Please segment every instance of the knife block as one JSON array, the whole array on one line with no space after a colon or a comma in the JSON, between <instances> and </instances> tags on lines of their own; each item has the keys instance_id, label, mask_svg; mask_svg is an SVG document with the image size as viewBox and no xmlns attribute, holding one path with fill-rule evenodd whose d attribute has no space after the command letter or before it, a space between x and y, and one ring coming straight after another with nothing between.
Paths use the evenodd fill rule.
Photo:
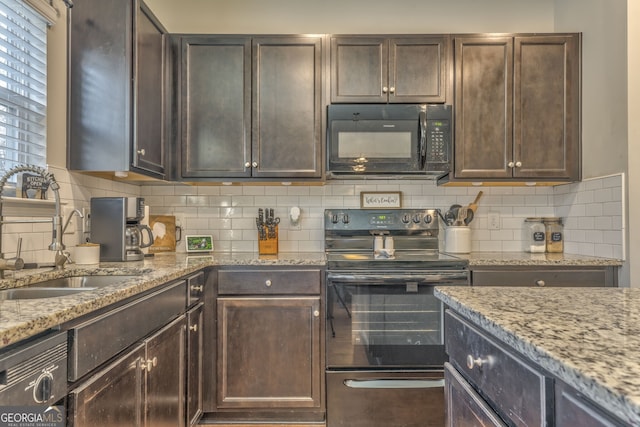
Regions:
<instances>
[{"instance_id":1,"label":"knife block","mask_svg":"<svg viewBox=\"0 0 640 427\"><path fill-rule=\"evenodd\" d=\"M273 255L278 253L278 227L276 224L275 229L275 236L269 237L268 228L264 226L264 233L267 239L262 240L258 237L258 243L259 255Z\"/></svg>"}]
</instances>

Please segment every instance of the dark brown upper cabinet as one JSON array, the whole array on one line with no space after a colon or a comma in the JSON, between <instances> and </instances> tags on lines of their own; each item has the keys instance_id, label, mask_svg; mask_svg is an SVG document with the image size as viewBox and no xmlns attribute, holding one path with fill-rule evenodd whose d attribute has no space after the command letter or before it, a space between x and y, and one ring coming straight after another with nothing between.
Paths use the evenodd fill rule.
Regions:
<instances>
[{"instance_id":1,"label":"dark brown upper cabinet","mask_svg":"<svg viewBox=\"0 0 640 427\"><path fill-rule=\"evenodd\" d=\"M444 103L446 99L447 71L449 54L449 36L418 36L404 35L392 38L379 36L335 36L331 38L331 103Z\"/></svg>"},{"instance_id":2,"label":"dark brown upper cabinet","mask_svg":"<svg viewBox=\"0 0 640 427\"><path fill-rule=\"evenodd\" d=\"M181 40L180 85L180 135L181 179L186 180L204 178L209 179L252 178L279 179L322 178L322 85L323 37L308 36L272 36L258 37L236 36L183 36Z\"/></svg>"},{"instance_id":3,"label":"dark brown upper cabinet","mask_svg":"<svg viewBox=\"0 0 640 427\"><path fill-rule=\"evenodd\" d=\"M165 29L142 1L107 2L100 0L84 0L70 9L68 30L69 50L68 145L67 166L70 170L93 171L131 171L163 179L167 162L165 147L165 64L166 58Z\"/></svg>"},{"instance_id":4,"label":"dark brown upper cabinet","mask_svg":"<svg viewBox=\"0 0 640 427\"><path fill-rule=\"evenodd\" d=\"M550 35L494 36L462 36L454 38L455 144L454 179L497 180L577 181L581 178L580 149L581 62L580 58L581 34L554 34Z\"/></svg>"}]
</instances>

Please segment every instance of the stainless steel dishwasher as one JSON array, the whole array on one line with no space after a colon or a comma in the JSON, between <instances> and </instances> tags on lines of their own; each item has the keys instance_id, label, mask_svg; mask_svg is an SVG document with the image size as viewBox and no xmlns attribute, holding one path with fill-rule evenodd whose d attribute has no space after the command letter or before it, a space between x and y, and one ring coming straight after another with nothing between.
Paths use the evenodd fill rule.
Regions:
<instances>
[{"instance_id":1,"label":"stainless steel dishwasher","mask_svg":"<svg viewBox=\"0 0 640 427\"><path fill-rule=\"evenodd\" d=\"M56 426L64 426L66 418L65 399L67 391L67 334L63 332L52 332L42 337L36 338L3 353L0 357L0 406L5 416L14 408L20 408L20 415L38 414L48 421L47 425ZM24 425L17 422L15 425Z\"/></svg>"}]
</instances>

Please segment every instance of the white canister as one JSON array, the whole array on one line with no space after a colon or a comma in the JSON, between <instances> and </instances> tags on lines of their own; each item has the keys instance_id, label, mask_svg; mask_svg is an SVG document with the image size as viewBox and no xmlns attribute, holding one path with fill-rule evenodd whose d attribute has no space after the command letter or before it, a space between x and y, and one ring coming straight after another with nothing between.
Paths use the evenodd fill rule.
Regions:
<instances>
[{"instance_id":1,"label":"white canister","mask_svg":"<svg viewBox=\"0 0 640 427\"><path fill-rule=\"evenodd\" d=\"M445 251L451 253L471 253L471 231L469 226L449 226L445 228Z\"/></svg>"},{"instance_id":2,"label":"white canister","mask_svg":"<svg viewBox=\"0 0 640 427\"><path fill-rule=\"evenodd\" d=\"M100 245L93 243L84 243L76 246L75 250L75 254L72 260L77 264L96 264L100 262Z\"/></svg>"}]
</instances>

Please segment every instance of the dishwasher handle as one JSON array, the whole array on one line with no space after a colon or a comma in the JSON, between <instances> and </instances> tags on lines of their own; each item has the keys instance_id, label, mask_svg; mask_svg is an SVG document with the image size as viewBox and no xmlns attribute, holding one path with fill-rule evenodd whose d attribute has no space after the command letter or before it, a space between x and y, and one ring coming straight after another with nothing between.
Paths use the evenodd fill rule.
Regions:
<instances>
[{"instance_id":1,"label":"dishwasher handle","mask_svg":"<svg viewBox=\"0 0 640 427\"><path fill-rule=\"evenodd\" d=\"M343 382L346 387L357 389L421 389L444 388L444 379L433 380L417 379L382 379L362 380L348 379Z\"/></svg>"}]
</instances>

